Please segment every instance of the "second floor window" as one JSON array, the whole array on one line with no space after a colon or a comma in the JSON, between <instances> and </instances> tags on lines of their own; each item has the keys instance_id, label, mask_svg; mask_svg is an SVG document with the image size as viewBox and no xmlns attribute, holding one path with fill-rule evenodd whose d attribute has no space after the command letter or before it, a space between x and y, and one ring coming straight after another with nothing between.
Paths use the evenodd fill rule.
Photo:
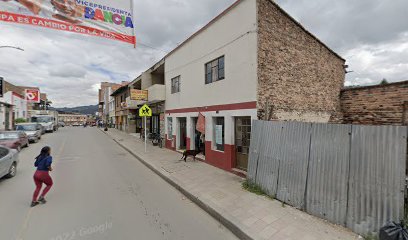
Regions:
<instances>
[{"instance_id":1,"label":"second floor window","mask_svg":"<svg viewBox=\"0 0 408 240\"><path fill-rule=\"evenodd\" d=\"M205 84L209 84L217 81L222 80L225 78L225 60L224 56L221 57L216 59L206 64L205 67L206 74L205 77Z\"/></svg>"},{"instance_id":2,"label":"second floor window","mask_svg":"<svg viewBox=\"0 0 408 240\"><path fill-rule=\"evenodd\" d=\"M180 92L180 76L178 76L176 77L171 79L171 92L172 94Z\"/></svg>"}]
</instances>

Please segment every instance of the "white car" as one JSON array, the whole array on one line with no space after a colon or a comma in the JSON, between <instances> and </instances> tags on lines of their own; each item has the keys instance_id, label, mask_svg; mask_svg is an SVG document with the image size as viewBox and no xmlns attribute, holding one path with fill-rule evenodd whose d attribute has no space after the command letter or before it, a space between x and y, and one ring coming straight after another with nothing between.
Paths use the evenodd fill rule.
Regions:
<instances>
[{"instance_id":1,"label":"white car","mask_svg":"<svg viewBox=\"0 0 408 240\"><path fill-rule=\"evenodd\" d=\"M17 124L16 127L16 131L20 131L25 132L28 136L30 142L32 142L36 143L41 139L42 133L42 127L40 124L34 123L24 123L22 124Z\"/></svg>"},{"instance_id":2,"label":"white car","mask_svg":"<svg viewBox=\"0 0 408 240\"><path fill-rule=\"evenodd\" d=\"M0 178L4 177L11 178L15 176L17 172L17 166L19 161L18 158L18 153L16 150L7 148L2 146L0 146Z\"/></svg>"}]
</instances>

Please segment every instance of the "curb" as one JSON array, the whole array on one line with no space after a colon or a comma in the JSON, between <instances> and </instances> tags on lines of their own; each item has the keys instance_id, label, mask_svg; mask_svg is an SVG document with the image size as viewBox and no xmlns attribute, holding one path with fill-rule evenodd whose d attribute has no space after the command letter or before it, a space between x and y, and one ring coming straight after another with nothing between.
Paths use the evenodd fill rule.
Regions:
<instances>
[{"instance_id":1,"label":"curb","mask_svg":"<svg viewBox=\"0 0 408 240\"><path fill-rule=\"evenodd\" d=\"M243 231L235 224L223 216L213 208L205 203L195 196L189 192L189 191L182 187L170 178L158 170L151 164L147 162L139 156L104 131L100 130L109 137L116 143L125 150L147 167L179 191L189 199L217 220L222 224L236 236L242 240L254 240L254 238L250 237L247 233Z\"/></svg>"}]
</instances>

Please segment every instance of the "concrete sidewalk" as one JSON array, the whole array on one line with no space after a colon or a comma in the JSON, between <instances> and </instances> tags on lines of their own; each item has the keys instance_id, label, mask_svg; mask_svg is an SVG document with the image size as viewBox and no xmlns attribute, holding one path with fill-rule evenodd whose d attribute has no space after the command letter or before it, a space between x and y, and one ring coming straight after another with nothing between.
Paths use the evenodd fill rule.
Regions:
<instances>
[{"instance_id":1,"label":"concrete sidewalk","mask_svg":"<svg viewBox=\"0 0 408 240\"><path fill-rule=\"evenodd\" d=\"M317 240L360 239L357 235L346 229L310 215L288 206L283 207L281 202L253 194L242 189L242 183L245 179L198 161L194 162L189 157L187 163L180 161L181 154L170 150L157 148L148 143L148 152L144 153L144 143L138 138L114 129L110 129L106 134L155 172L218 220L241 239L280 240Z\"/></svg>"}]
</instances>

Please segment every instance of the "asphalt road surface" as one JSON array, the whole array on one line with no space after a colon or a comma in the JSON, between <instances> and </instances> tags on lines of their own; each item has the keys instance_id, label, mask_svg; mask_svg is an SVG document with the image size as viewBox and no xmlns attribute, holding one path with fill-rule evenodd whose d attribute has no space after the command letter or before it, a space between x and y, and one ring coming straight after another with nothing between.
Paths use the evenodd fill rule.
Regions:
<instances>
[{"instance_id":1,"label":"asphalt road surface","mask_svg":"<svg viewBox=\"0 0 408 240\"><path fill-rule=\"evenodd\" d=\"M230 231L226 229L217 221L187 199L180 193L125 151L99 130L95 128L79 128L65 127L55 133L45 135L39 143L31 145L20 153L20 160L17 176L11 179L0 179L0 240L20 239L29 240L60 240L93 239L101 240L188 239L194 240L229 239L237 239ZM52 148L52 155L54 159L54 170L51 174L54 180L54 185L47 197L48 203L34 208L29 207L34 187L32 176L35 170L33 166L34 158L46 144Z\"/></svg>"}]
</instances>

